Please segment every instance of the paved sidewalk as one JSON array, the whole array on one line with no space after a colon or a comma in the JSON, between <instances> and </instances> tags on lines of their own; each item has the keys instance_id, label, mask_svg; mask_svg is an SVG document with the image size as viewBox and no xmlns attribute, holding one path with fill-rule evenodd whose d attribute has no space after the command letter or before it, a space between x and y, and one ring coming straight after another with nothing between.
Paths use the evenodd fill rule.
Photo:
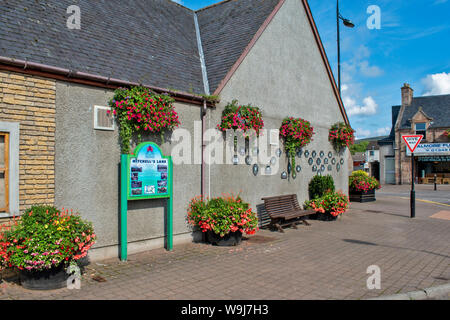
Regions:
<instances>
[{"instance_id":1,"label":"paved sidewalk","mask_svg":"<svg viewBox=\"0 0 450 320\"><path fill-rule=\"evenodd\" d=\"M85 271L80 290L63 289L45 292L29 291L12 282L1 283L0 299L201 299L362 299L408 292L450 283L450 220L430 218L433 213L450 209L425 203L418 203L416 211L428 214L419 214L417 219L408 219L409 200L384 196L378 196L378 201L370 204L352 204L351 209L336 222L311 221L310 227L300 225L298 229L287 229L285 234L263 230L243 242L240 246L231 248L215 247L200 243L193 243L175 246L173 253L160 249L130 256L128 262L121 262L115 259L90 264ZM381 290L368 290L366 284L369 275L366 271L369 265L378 265L381 270ZM98 282L92 279L96 275L103 277L106 282Z\"/></svg>"}]
</instances>

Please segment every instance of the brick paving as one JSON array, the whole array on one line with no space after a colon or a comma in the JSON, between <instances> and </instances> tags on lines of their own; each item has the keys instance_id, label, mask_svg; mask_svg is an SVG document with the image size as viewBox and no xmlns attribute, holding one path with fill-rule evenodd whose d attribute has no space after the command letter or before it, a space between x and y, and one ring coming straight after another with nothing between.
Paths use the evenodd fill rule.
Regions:
<instances>
[{"instance_id":1,"label":"brick paving","mask_svg":"<svg viewBox=\"0 0 450 320\"><path fill-rule=\"evenodd\" d=\"M223 300L262 299L363 299L384 295L408 292L439 285L450 283L450 221L430 218L431 215L448 208L418 202L416 211L424 213L413 219L407 218L408 200L396 198L397 210L392 205L392 199L382 196L377 202L366 204L352 203L351 210L334 222L311 221L311 226L300 225L298 229L287 229L284 234L263 229L237 247L216 247L201 243L192 243L175 246L172 252L159 249L129 256L127 263L112 259L89 264L83 275L80 290L64 289L40 292L26 290L14 282L5 281L1 284L0 299L151 299L168 300L172 299L191 300L219 299ZM378 265L381 270L381 290L368 290L366 284L368 276L366 270L369 265ZM93 276L101 276L106 282L94 281Z\"/></svg>"}]
</instances>

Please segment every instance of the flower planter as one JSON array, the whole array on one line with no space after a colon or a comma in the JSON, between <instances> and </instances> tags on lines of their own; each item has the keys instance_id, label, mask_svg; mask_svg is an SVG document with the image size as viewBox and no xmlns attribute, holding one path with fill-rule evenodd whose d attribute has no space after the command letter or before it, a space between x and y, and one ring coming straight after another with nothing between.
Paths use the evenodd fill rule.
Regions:
<instances>
[{"instance_id":1,"label":"flower planter","mask_svg":"<svg viewBox=\"0 0 450 320\"><path fill-rule=\"evenodd\" d=\"M21 270L19 274L21 284L24 288L34 290L51 290L63 288L67 286L67 280L69 276L65 271L64 264L60 264L58 267L52 268L48 270L36 271L31 271Z\"/></svg>"},{"instance_id":2,"label":"flower planter","mask_svg":"<svg viewBox=\"0 0 450 320\"><path fill-rule=\"evenodd\" d=\"M329 213L325 213L317 212L314 216L316 220L325 221L336 221L338 217L339 216L333 216L333 215Z\"/></svg>"},{"instance_id":3,"label":"flower planter","mask_svg":"<svg viewBox=\"0 0 450 320\"><path fill-rule=\"evenodd\" d=\"M223 237L211 231L207 231L207 241L212 244L214 245L221 246L235 246L241 243L242 239L242 232L238 231L229 233Z\"/></svg>"},{"instance_id":4,"label":"flower planter","mask_svg":"<svg viewBox=\"0 0 450 320\"><path fill-rule=\"evenodd\" d=\"M350 190L349 195L351 203L352 202L361 202L361 203L365 202L369 202L376 201L375 194L375 189L371 190L369 190L365 192L363 191L354 191Z\"/></svg>"}]
</instances>

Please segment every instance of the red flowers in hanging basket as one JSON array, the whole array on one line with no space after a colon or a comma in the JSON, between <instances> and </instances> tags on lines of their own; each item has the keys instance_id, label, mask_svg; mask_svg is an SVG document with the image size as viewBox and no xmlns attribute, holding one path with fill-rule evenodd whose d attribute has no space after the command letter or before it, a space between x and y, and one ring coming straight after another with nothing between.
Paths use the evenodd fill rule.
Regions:
<instances>
[{"instance_id":1,"label":"red flowers in hanging basket","mask_svg":"<svg viewBox=\"0 0 450 320\"><path fill-rule=\"evenodd\" d=\"M354 130L348 125L342 122L338 122L331 127L329 131L329 141L333 144L334 148L338 151L346 147L349 147L354 144Z\"/></svg>"},{"instance_id":2,"label":"red flowers in hanging basket","mask_svg":"<svg viewBox=\"0 0 450 320\"><path fill-rule=\"evenodd\" d=\"M122 141L122 149L123 153L129 153L129 146L133 133L139 134L146 133L160 133L163 141L163 133L174 129L179 126L180 122L173 105L174 99L166 94L157 94L149 89L144 87L134 87L130 89L120 88L115 91L114 98L110 101L110 105L119 124L119 131Z\"/></svg>"},{"instance_id":3,"label":"red flowers in hanging basket","mask_svg":"<svg viewBox=\"0 0 450 320\"><path fill-rule=\"evenodd\" d=\"M250 130L254 130L257 136L259 136L260 131L264 126L264 122L262 118L262 115L258 107L254 107L250 105L238 105L238 100L234 100L226 106L222 114L221 123L217 127L219 130L224 131L231 129L241 129L245 133Z\"/></svg>"}]
</instances>

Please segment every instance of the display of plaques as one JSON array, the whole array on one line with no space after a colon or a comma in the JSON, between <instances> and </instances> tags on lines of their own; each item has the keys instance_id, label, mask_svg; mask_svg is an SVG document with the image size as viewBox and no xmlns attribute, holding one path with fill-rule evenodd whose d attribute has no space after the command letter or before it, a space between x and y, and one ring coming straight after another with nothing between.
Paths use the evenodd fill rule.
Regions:
<instances>
[{"instance_id":1,"label":"display of plaques","mask_svg":"<svg viewBox=\"0 0 450 320\"><path fill-rule=\"evenodd\" d=\"M343 165L344 165L344 160L342 157L340 160L340 164Z\"/></svg>"},{"instance_id":2,"label":"display of plaques","mask_svg":"<svg viewBox=\"0 0 450 320\"><path fill-rule=\"evenodd\" d=\"M273 157L270 159L270 164L273 165L275 165L277 160L275 159L277 158Z\"/></svg>"},{"instance_id":3,"label":"display of plaques","mask_svg":"<svg viewBox=\"0 0 450 320\"><path fill-rule=\"evenodd\" d=\"M283 171L281 174L281 179L287 179L288 175L286 171Z\"/></svg>"},{"instance_id":4,"label":"display of plaques","mask_svg":"<svg viewBox=\"0 0 450 320\"><path fill-rule=\"evenodd\" d=\"M310 165L312 165L314 161L312 158L309 158L308 163Z\"/></svg>"},{"instance_id":5,"label":"display of plaques","mask_svg":"<svg viewBox=\"0 0 450 320\"><path fill-rule=\"evenodd\" d=\"M328 171L332 171L332 165L328 165L328 169L327 167Z\"/></svg>"},{"instance_id":6,"label":"display of plaques","mask_svg":"<svg viewBox=\"0 0 450 320\"><path fill-rule=\"evenodd\" d=\"M328 153L328 158L332 158L333 155L331 151Z\"/></svg>"},{"instance_id":7,"label":"display of plaques","mask_svg":"<svg viewBox=\"0 0 450 320\"><path fill-rule=\"evenodd\" d=\"M320 155L321 158L323 158L325 154L324 151L320 151L319 155Z\"/></svg>"},{"instance_id":8,"label":"display of plaques","mask_svg":"<svg viewBox=\"0 0 450 320\"><path fill-rule=\"evenodd\" d=\"M297 172L301 172L301 167L302 166L298 165L297 164L296 169Z\"/></svg>"},{"instance_id":9,"label":"display of plaques","mask_svg":"<svg viewBox=\"0 0 450 320\"><path fill-rule=\"evenodd\" d=\"M337 171L340 171L341 166L340 166L339 162L336 166Z\"/></svg>"},{"instance_id":10,"label":"display of plaques","mask_svg":"<svg viewBox=\"0 0 450 320\"><path fill-rule=\"evenodd\" d=\"M333 157L331 161L332 165L335 165L336 163L336 159L334 158Z\"/></svg>"},{"instance_id":11,"label":"display of plaques","mask_svg":"<svg viewBox=\"0 0 450 320\"><path fill-rule=\"evenodd\" d=\"M316 164L319 165L321 164L321 159L319 158L316 159Z\"/></svg>"},{"instance_id":12,"label":"display of plaques","mask_svg":"<svg viewBox=\"0 0 450 320\"><path fill-rule=\"evenodd\" d=\"M324 164L328 164L329 162L328 158L325 158L324 160Z\"/></svg>"},{"instance_id":13,"label":"display of plaques","mask_svg":"<svg viewBox=\"0 0 450 320\"><path fill-rule=\"evenodd\" d=\"M251 165L252 161L252 157L248 155L247 157L246 155L245 161L247 165Z\"/></svg>"},{"instance_id":14,"label":"display of plaques","mask_svg":"<svg viewBox=\"0 0 450 320\"><path fill-rule=\"evenodd\" d=\"M312 168L312 171L315 172L317 171L317 167L315 164Z\"/></svg>"},{"instance_id":15,"label":"display of plaques","mask_svg":"<svg viewBox=\"0 0 450 320\"><path fill-rule=\"evenodd\" d=\"M312 151L311 157L312 156L314 158L315 158L317 154L316 151Z\"/></svg>"},{"instance_id":16,"label":"display of plaques","mask_svg":"<svg viewBox=\"0 0 450 320\"><path fill-rule=\"evenodd\" d=\"M301 158L301 157L303 153L302 149L299 149L299 151L298 149L296 153L297 157Z\"/></svg>"},{"instance_id":17,"label":"display of plaques","mask_svg":"<svg viewBox=\"0 0 450 320\"><path fill-rule=\"evenodd\" d=\"M310 153L309 152L307 149L304 153L305 158L308 158Z\"/></svg>"},{"instance_id":18,"label":"display of plaques","mask_svg":"<svg viewBox=\"0 0 450 320\"><path fill-rule=\"evenodd\" d=\"M325 171L325 165L321 165L320 169L322 173L323 172Z\"/></svg>"}]
</instances>

